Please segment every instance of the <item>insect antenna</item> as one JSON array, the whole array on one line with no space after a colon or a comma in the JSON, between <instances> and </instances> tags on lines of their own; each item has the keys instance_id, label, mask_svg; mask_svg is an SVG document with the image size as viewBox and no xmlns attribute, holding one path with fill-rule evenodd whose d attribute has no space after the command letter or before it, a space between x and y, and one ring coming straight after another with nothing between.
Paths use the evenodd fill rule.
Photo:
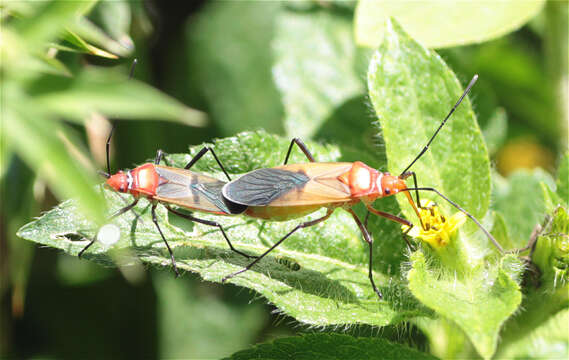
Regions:
<instances>
[{"instance_id":1,"label":"insect antenna","mask_svg":"<svg viewBox=\"0 0 569 360\"><path fill-rule=\"evenodd\" d=\"M451 116L475 83L478 79L478 75L474 75L472 79L461 96L444 119L426 145L422 150L410 164L401 172L400 177L407 172L417 160L421 158L423 154L427 151L431 143L445 124L450 117Z\"/></svg>"},{"instance_id":2,"label":"insect antenna","mask_svg":"<svg viewBox=\"0 0 569 360\"><path fill-rule=\"evenodd\" d=\"M115 130L117 124L113 122L106 144L106 157L107 169L107 173L101 172L99 173L106 178L109 178L111 173L110 164L110 147L111 139ZM139 61L135 58L132 63L129 73L128 79L130 80L133 77L135 68L138 62Z\"/></svg>"}]
</instances>

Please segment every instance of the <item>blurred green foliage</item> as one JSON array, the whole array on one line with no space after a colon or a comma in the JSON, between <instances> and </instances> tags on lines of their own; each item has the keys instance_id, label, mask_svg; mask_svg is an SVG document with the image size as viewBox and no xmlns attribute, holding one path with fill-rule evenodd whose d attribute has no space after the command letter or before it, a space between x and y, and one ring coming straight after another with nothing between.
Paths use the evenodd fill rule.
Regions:
<instances>
[{"instance_id":1,"label":"blurred green foliage","mask_svg":"<svg viewBox=\"0 0 569 360\"><path fill-rule=\"evenodd\" d=\"M567 221L556 208L567 205L567 1L534 2L511 11L497 7L490 18L460 14L458 6L449 21L414 20L414 25L446 48L437 51L463 85L476 73L481 76L470 97L495 169L489 169L487 154L474 169L463 156L486 150L484 144L467 151L463 146L482 143L477 125L467 125L469 136L441 134L435 142L440 145L417 169L421 184L440 186L474 210L506 248L525 246L537 223L543 226L540 269L523 273L513 255L498 260L495 252L485 245L470 254L474 271L466 285L476 303L494 289L510 289L507 303L519 310L513 315L504 305L504 317L494 320L493 330L482 330L468 319L455 322L452 312L461 309L461 299L451 310L446 294L452 294L452 277L439 276L446 265L437 263L437 254L422 247L427 260L407 256L396 225L374 219L370 225L375 241L375 265L393 298L407 298L405 305L420 308L416 321L406 322L406 315L392 321L325 321L318 324L393 323L379 332L365 325L346 325L348 334L363 335L365 339L327 334L299 337L305 330L283 312L310 323L302 314L302 301L285 309L285 296L258 288L278 309L243 288L205 283L192 273L174 281L168 272L152 269L147 277L139 265L108 268L48 249L37 248L14 235L21 226L62 200L73 198L81 211L71 214L88 220L82 230L92 230L108 211L97 190L95 169L107 170L100 159L108 131L107 118L151 121L117 121L112 169L131 167L153 157L158 147L172 154L174 163L183 164L189 145L235 135L238 131L263 129L283 137L264 135L252 141L228 138L215 143L232 174L281 163L288 138L297 136L333 145L310 144L322 159L361 160L381 170L400 170L420 149L431 127L407 122L424 120L424 114L450 108L430 69L409 74L407 94L367 93L366 74L374 49L358 47L354 33L380 44L381 40L360 26L363 17L377 29L391 15L414 37L405 24L413 14L424 14L428 3L408 3L412 11L386 10L376 19L369 2L309 1L265 2L197 1L179 7L157 2L4 2L0 5L2 98L1 149L2 201L0 355L23 358L43 356L56 358L161 357L214 358L228 356L253 344L285 336L293 337L234 354L237 359L262 354L275 358L316 357L332 350L328 343L355 350L352 358L368 347L410 358L406 344L439 357L502 357L562 357L567 355L567 283L552 283L550 266L565 266ZM286 244L282 252L299 263L300 271L275 261L269 263L287 278L291 272L310 272L304 259L334 241L344 241L333 255L361 270L368 256L350 219L338 212L334 219ZM242 243L267 245L293 224L249 223L241 218L229 221L232 234L242 227L259 227L272 236L260 238L250 231ZM412 106L394 112L378 110L394 96L426 103L418 113ZM225 249L213 231L203 237L201 254L210 252L211 265ZM159 240L143 203L134 237L146 229L149 244ZM75 254L79 246L71 239L53 238L48 231L45 243ZM171 219L163 224L171 236L202 228ZM405 206L387 198L380 209L409 215ZM118 258L94 248L91 258L112 265ZM461 236L483 244L487 241L469 225ZM325 286L334 275L314 271L316 286ZM398 84L382 74L383 91L396 91ZM77 228L67 213L55 227ZM198 162L198 171L212 172L213 161ZM133 57L140 59L132 80L127 77ZM125 232L134 223L132 214L120 219ZM107 193L112 207L124 206L119 196ZM484 324L485 313L476 305L470 310ZM177 250L176 255L196 256L194 247ZM544 168L508 173L520 165ZM391 143L377 130L377 114L385 136L391 130ZM440 179L429 170L443 163ZM386 313L364 305L372 316ZM209 120L206 129L186 126L205 124L205 113ZM328 326L324 332L331 333L344 330ZM237 283L257 288L243 278ZM364 275L360 288L369 291ZM122 246L130 249L130 236ZM452 173L452 166L465 167Z\"/></svg>"}]
</instances>

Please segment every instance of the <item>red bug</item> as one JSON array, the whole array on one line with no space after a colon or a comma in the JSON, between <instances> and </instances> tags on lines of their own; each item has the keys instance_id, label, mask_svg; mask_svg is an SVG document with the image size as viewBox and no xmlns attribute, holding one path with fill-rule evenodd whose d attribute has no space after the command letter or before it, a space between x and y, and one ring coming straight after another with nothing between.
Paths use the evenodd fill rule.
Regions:
<instances>
[{"instance_id":1,"label":"red bug","mask_svg":"<svg viewBox=\"0 0 569 360\"><path fill-rule=\"evenodd\" d=\"M475 75L462 95L445 118L421 152L399 176L376 170L361 162L347 163L317 163L304 143L298 139L294 139L291 143L283 166L252 171L225 185L222 192L229 209L241 207L247 216L273 220L286 220L304 216L323 207L327 208L327 214L317 219L302 223L293 229L262 254L243 269L224 277L224 281L248 270L295 232L299 229L315 225L329 218L336 208L342 208L351 214L369 246L369 279L374 290L381 300L382 295L374 282L372 272L372 238L364 222L362 222L351 208L358 202L363 202L369 212L386 218L412 228L412 223L405 219L373 208L372 203L377 199L403 192L416 213L423 229L425 229L416 204L420 204L419 191L430 191L436 193L474 221L502 253L502 248L493 237L472 215L435 189L428 187L418 187L415 173L408 170L426 151L433 140L477 80ZM286 165L292 148L295 142L311 162L310 163ZM414 181L414 188L407 187L405 180L412 176ZM416 191L416 203L413 200L410 191Z\"/></svg>"},{"instance_id":2,"label":"red bug","mask_svg":"<svg viewBox=\"0 0 569 360\"><path fill-rule=\"evenodd\" d=\"M206 147L202 148L183 169L159 165L164 155L162 151L158 150L154 163L147 163L127 171L120 171L111 176L109 151L111 139L115 129L113 125L106 143L106 150L107 172L100 172L107 179L106 185L118 192L131 194L135 199L132 203L120 209L110 216L109 220L127 212L136 206L140 198L145 197L152 203L151 212L153 221L168 250L175 274L179 277L179 273L173 253L159 225L155 211L158 203L163 204L167 210L183 218L206 225L217 227L221 232L231 250L247 258L255 258L234 248L223 228L219 223L194 217L171 208L170 204L190 210L221 215L232 215L222 199L221 190L226 183L215 178L188 170L209 150L230 182L231 179L212 148ZM79 258L95 241L95 237L78 254ZM137 62L135 58L131 69L129 79L133 74L134 68ZM235 206L234 211L243 211L244 207Z\"/></svg>"},{"instance_id":3,"label":"red bug","mask_svg":"<svg viewBox=\"0 0 569 360\"><path fill-rule=\"evenodd\" d=\"M125 213L135 207L141 197L146 197L152 204L151 210L152 219L168 250L175 273L179 275L174 256L170 247L159 225L155 211L158 203L163 204L167 210L186 219L206 225L217 227L221 232L231 250L248 258L253 257L234 248L221 225L213 221L201 219L180 212L172 208L171 204L190 210L221 215L232 215L221 197L221 189L226 183L215 178L188 170L209 150L229 180L231 180L212 148L204 147L183 169L159 165L164 155L162 151L158 150L154 163L147 163L127 171L120 171L115 174L111 175L108 153L110 141L114 128L113 128L107 142L107 173L101 173L107 178L106 185L118 192L131 194L135 199L132 203L120 209L110 216L111 219ZM94 243L94 239L79 252L79 258ZM243 210L238 207L236 211L242 211Z\"/></svg>"}]
</instances>

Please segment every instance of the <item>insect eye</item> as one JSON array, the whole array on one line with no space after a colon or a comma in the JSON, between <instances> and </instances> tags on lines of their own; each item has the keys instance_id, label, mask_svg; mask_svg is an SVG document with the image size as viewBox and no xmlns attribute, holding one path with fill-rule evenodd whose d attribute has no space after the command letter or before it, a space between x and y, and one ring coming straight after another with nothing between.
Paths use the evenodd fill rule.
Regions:
<instances>
[{"instance_id":1,"label":"insect eye","mask_svg":"<svg viewBox=\"0 0 569 360\"><path fill-rule=\"evenodd\" d=\"M391 193L391 190L388 188L385 189L385 194L387 194L387 195Z\"/></svg>"}]
</instances>

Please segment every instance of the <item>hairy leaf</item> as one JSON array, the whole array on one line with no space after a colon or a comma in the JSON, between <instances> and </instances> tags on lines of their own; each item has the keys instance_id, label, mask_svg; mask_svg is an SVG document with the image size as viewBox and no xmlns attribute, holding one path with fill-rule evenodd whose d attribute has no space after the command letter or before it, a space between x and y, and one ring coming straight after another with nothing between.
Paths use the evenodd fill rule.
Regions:
<instances>
[{"instance_id":1,"label":"hairy leaf","mask_svg":"<svg viewBox=\"0 0 569 360\"><path fill-rule=\"evenodd\" d=\"M413 267L408 276L410 289L420 301L440 314L453 321L464 330L473 343L479 354L486 358L490 358L497 348L498 334L502 324L517 308L521 301L521 293L518 285L512 278L520 275L524 268L520 260L511 255L504 257L498 268L485 268L464 278L459 273L449 273L441 274L441 269L434 269L427 263L424 255L420 252L416 252L412 257Z\"/></svg>"},{"instance_id":2,"label":"hairy leaf","mask_svg":"<svg viewBox=\"0 0 569 360\"><path fill-rule=\"evenodd\" d=\"M481 355L489 358L495 350L501 325L517 308L521 300L521 293L516 281L523 268L519 262L515 271L507 272L491 255L496 253L488 239L481 234L470 220L456 236L451 237L449 246L433 251L427 244L412 255L412 270L408 273L409 289L421 302L463 329ZM404 33L397 23L388 22L385 40L372 58L368 74L368 85L371 99L380 122L388 160L388 167L394 175L401 173L427 143L462 92L455 75L436 54L424 48ZM466 98L442 129L430 147L411 169L417 173L419 186L434 187L481 220L488 211L490 199L490 168L486 147L469 102ZM422 191L421 196L436 201L448 218L458 210L436 195ZM418 221L405 197L399 197L398 201L406 217L412 221ZM494 312L487 317L475 309L487 303ZM507 235L502 223L498 223L493 232ZM513 258L506 263L515 262Z\"/></svg>"},{"instance_id":3,"label":"hairy leaf","mask_svg":"<svg viewBox=\"0 0 569 360\"><path fill-rule=\"evenodd\" d=\"M357 338L345 335L335 334L311 334L298 337L282 338L270 343L257 345L250 349L233 354L229 359L235 360L246 359L292 359L325 359L329 360L340 359L344 360L359 359L387 358L392 359L435 359L434 357L403 345L392 343L382 338Z\"/></svg>"},{"instance_id":4,"label":"hairy leaf","mask_svg":"<svg viewBox=\"0 0 569 360\"><path fill-rule=\"evenodd\" d=\"M531 358L536 359L540 358L547 359L563 359L569 357L569 309L564 309L538 327L531 329L506 347L504 351L498 354L498 358L509 359L526 359Z\"/></svg>"}]
</instances>

